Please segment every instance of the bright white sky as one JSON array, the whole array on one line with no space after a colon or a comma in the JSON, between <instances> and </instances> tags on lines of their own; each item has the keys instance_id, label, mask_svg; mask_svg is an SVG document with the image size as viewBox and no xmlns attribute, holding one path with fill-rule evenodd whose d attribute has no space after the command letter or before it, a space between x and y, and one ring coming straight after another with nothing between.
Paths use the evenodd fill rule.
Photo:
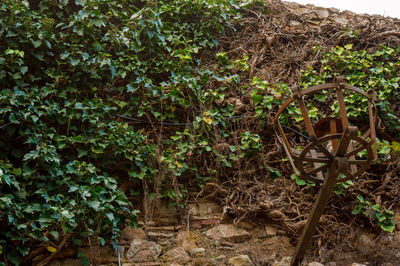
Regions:
<instances>
[{"instance_id":1,"label":"bright white sky","mask_svg":"<svg viewBox=\"0 0 400 266\"><path fill-rule=\"evenodd\" d=\"M291 2L296 2L302 4L311 4L328 8L332 7L337 8L341 10L349 10L358 13L377 14L385 16L400 18L400 0L285 0Z\"/></svg>"}]
</instances>

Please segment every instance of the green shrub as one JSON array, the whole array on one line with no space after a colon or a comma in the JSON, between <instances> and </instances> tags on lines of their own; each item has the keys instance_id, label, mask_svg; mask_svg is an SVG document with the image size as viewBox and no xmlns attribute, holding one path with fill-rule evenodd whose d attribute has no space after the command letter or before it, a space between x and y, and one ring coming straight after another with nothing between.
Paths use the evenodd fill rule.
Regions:
<instances>
[{"instance_id":1,"label":"green shrub","mask_svg":"<svg viewBox=\"0 0 400 266\"><path fill-rule=\"evenodd\" d=\"M107 240L115 240L128 217L135 224L135 213L125 194L118 190L118 183L125 179L135 184L145 179L152 184L162 168L169 174L177 176L186 171L194 171L195 165L188 166L184 161L194 146L202 148L197 153L214 151L211 147L213 143L190 145L189 140L198 143L208 135L212 126L224 124L223 115L232 115L232 104L225 108L215 108L212 104L215 99L223 98L224 82L232 77L218 74L200 68L200 62L195 59L203 48L212 49L218 45L215 36L229 26L228 20L237 15L237 6L222 0L183 1L87 0L65 1L30 1L31 7L27 1L4 0L0 5L0 116L1 135L0 152L0 224L5 227L0 230L0 250L15 264L19 264L23 256L27 255L32 241L58 241L67 236L77 238L89 236L98 237L102 245ZM176 138L161 141L164 148L156 145L153 136L148 139L145 125L136 126L116 118L115 114L142 119L158 125L159 121L185 122L189 114L195 123L193 133L176 132L176 136L186 136L188 143ZM222 85L212 89L204 89L212 79ZM245 58L237 63L241 69L246 70ZM202 120L205 111L209 111L208 119ZM174 195L166 191L163 195ZM165 179L166 184L173 179ZM201 106L197 110L192 106Z\"/></svg>"},{"instance_id":2,"label":"green shrub","mask_svg":"<svg viewBox=\"0 0 400 266\"><path fill-rule=\"evenodd\" d=\"M363 197L361 195L357 196L357 198L360 202L351 213L355 215L360 213L364 215L370 219L377 222L379 225L384 231L391 232L395 229L394 216L394 215L393 211L387 209L377 204L372 205L370 201L365 201Z\"/></svg>"}]
</instances>

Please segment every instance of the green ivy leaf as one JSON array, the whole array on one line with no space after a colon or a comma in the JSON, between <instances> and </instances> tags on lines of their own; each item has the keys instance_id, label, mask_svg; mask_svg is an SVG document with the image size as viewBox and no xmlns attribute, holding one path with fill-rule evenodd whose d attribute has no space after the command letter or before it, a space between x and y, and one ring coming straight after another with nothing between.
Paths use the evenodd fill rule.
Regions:
<instances>
[{"instance_id":1,"label":"green ivy leaf","mask_svg":"<svg viewBox=\"0 0 400 266\"><path fill-rule=\"evenodd\" d=\"M76 5L84 6L86 4L87 0L75 0Z\"/></svg>"},{"instance_id":2,"label":"green ivy leaf","mask_svg":"<svg viewBox=\"0 0 400 266\"><path fill-rule=\"evenodd\" d=\"M106 215L110 221L112 221L116 218L114 218L114 214L112 213L107 213Z\"/></svg>"},{"instance_id":3,"label":"green ivy leaf","mask_svg":"<svg viewBox=\"0 0 400 266\"><path fill-rule=\"evenodd\" d=\"M393 232L395 228L395 224L394 223L390 223L388 224L380 225L380 226L384 231L392 233Z\"/></svg>"},{"instance_id":4,"label":"green ivy leaf","mask_svg":"<svg viewBox=\"0 0 400 266\"><path fill-rule=\"evenodd\" d=\"M23 75L28 71L28 67L26 66L22 66L20 69L20 71Z\"/></svg>"},{"instance_id":5,"label":"green ivy leaf","mask_svg":"<svg viewBox=\"0 0 400 266\"><path fill-rule=\"evenodd\" d=\"M70 64L73 66L75 66L79 64L80 60L81 59L70 57L69 60L70 60Z\"/></svg>"},{"instance_id":6,"label":"green ivy leaf","mask_svg":"<svg viewBox=\"0 0 400 266\"><path fill-rule=\"evenodd\" d=\"M134 92L138 89L133 87L129 84L125 87L127 88L127 92Z\"/></svg>"},{"instance_id":7,"label":"green ivy leaf","mask_svg":"<svg viewBox=\"0 0 400 266\"><path fill-rule=\"evenodd\" d=\"M327 94L314 94L314 96L318 101L322 102L326 100L327 96Z\"/></svg>"},{"instance_id":8,"label":"green ivy leaf","mask_svg":"<svg viewBox=\"0 0 400 266\"><path fill-rule=\"evenodd\" d=\"M19 176L23 173L22 172L21 168L15 168L10 172L13 174Z\"/></svg>"},{"instance_id":9,"label":"green ivy leaf","mask_svg":"<svg viewBox=\"0 0 400 266\"><path fill-rule=\"evenodd\" d=\"M95 200L91 201L90 200L87 204L92 208L97 211L98 211L101 203L99 202L101 201Z\"/></svg>"},{"instance_id":10,"label":"green ivy leaf","mask_svg":"<svg viewBox=\"0 0 400 266\"><path fill-rule=\"evenodd\" d=\"M9 121L16 124L19 124L19 121L17 120L15 115L13 114L15 113L11 113L9 117Z\"/></svg>"},{"instance_id":11,"label":"green ivy leaf","mask_svg":"<svg viewBox=\"0 0 400 266\"><path fill-rule=\"evenodd\" d=\"M34 47L34 48L38 48L42 43L42 41L40 40L34 41L36 40L33 40L31 41Z\"/></svg>"},{"instance_id":12,"label":"green ivy leaf","mask_svg":"<svg viewBox=\"0 0 400 266\"><path fill-rule=\"evenodd\" d=\"M255 106L262 101L263 97L261 95L253 94L253 103Z\"/></svg>"}]
</instances>

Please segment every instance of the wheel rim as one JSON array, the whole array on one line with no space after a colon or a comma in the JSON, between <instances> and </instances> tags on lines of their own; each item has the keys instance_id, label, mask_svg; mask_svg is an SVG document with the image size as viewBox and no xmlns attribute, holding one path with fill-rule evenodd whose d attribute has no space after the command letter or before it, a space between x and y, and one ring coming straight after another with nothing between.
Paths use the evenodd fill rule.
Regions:
<instances>
[{"instance_id":1,"label":"wheel rim","mask_svg":"<svg viewBox=\"0 0 400 266\"><path fill-rule=\"evenodd\" d=\"M300 178L320 183L323 182L327 171L331 165L335 156L333 150L329 147L329 143L332 143L333 140L340 141L342 134L330 134L314 140L313 142L309 144L302 150L298 156L296 155L293 156L294 162L300 173ZM354 136L350 138L349 147L352 147L343 157L347 158L348 165L349 166L339 172L345 176L336 180L337 183L347 181L355 178L363 174L373 160L373 152L371 146L372 144L368 142L364 139L358 136ZM366 159L358 158L360 152L366 152Z\"/></svg>"}]
</instances>

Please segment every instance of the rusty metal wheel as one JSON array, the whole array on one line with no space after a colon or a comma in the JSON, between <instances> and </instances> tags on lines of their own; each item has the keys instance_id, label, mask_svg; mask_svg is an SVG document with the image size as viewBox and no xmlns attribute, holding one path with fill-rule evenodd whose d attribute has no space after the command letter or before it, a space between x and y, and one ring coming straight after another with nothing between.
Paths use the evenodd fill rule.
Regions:
<instances>
[{"instance_id":1,"label":"rusty metal wheel","mask_svg":"<svg viewBox=\"0 0 400 266\"><path fill-rule=\"evenodd\" d=\"M333 142L339 143L343 134L330 134L317 139L308 145L301 151L299 155L294 155L294 162L301 175L301 178L316 182L323 182L325 175L331 164L335 156L333 149ZM358 176L359 176L365 172L369 165L374 159L373 151L370 143L358 136L352 136L350 140L346 153L343 157L347 159L347 167L343 169L339 172L339 177L336 182L342 182L353 179ZM340 174L344 174L344 177L340 178Z\"/></svg>"}]
</instances>

